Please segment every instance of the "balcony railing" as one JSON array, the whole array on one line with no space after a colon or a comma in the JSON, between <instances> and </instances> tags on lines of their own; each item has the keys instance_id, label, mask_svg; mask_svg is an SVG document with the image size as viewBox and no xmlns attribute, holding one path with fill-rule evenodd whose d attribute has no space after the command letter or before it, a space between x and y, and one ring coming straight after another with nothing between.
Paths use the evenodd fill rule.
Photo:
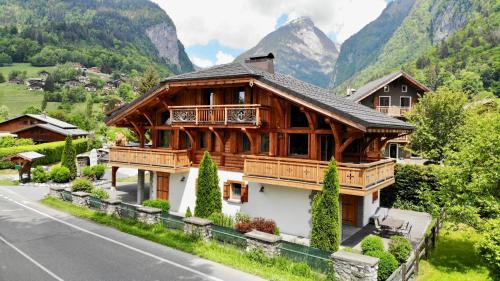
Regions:
<instances>
[{"instance_id":1,"label":"balcony railing","mask_svg":"<svg viewBox=\"0 0 500 281\"><path fill-rule=\"evenodd\" d=\"M265 181L273 184L287 186L292 182L306 186L307 184L315 186L310 189L320 189L323 182L324 174L329 162L289 158L281 158L261 156L249 156L245 158L244 171L244 175L247 180L252 181L252 179L271 179L275 181ZM395 162L391 159L385 159L379 161L359 164L351 163L337 163L339 182L342 188L346 188L364 190L384 184L386 185L391 184L394 180L394 170Z\"/></svg>"},{"instance_id":2,"label":"balcony railing","mask_svg":"<svg viewBox=\"0 0 500 281\"><path fill-rule=\"evenodd\" d=\"M178 124L201 125L207 124L210 125L230 125L234 124L243 125L260 126L262 121L261 115L264 108L257 104L237 104L235 105L227 105L179 106L169 106L171 124Z\"/></svg>"},{"instance_id":3,"label":"balcony railing","mask_svg":"<svg viewBox=\"0 0 500 281\"><path fill-rule=\"evenodd\" d=\"M173 172L180 169L189 168L190 162L187 150L152 149L135 147L125 147L115 146L110 148L109 155L109 165L137 167L135 168L157 171L164 171Z\"/></svg>"},{"instance_id":4,"label":"balcony railing","mask_svg":"<svg viewBox=\"0 0 500 281\"><path fill-rule=\"evenodd\" d=\"M403 115L411 110L411 107L391 106L377 106L376 109L378 111L386 114L390 116L398 116L396 117L403 116Z\"/></svg>"}]
</instances>

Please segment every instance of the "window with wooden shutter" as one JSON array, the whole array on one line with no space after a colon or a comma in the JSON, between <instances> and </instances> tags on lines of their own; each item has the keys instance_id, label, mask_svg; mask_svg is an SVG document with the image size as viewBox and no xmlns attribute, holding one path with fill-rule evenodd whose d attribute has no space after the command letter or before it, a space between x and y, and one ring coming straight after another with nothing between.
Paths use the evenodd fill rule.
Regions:
<instances>
[{"instance_id":1,"label":"window with wooden shutter","mask_svg":"<svg viewBox=\"0 0 500 281\"><path fill-rule=\"evenodd\" d=\"M228 200L230 196L230 189L231 187L229 182L225 182L224 184L223 197L224 200Z\"/></svg>"},{"instance_id":2,"label":"window with wooden shutter","mask_svg":"<svg viewBox=\"0 0 500 281\"><path fill-rule=\"evenodd\" d=\"M248 186L247 184L243 184L241 187L241 203L249 202L248 201Z\"/></svg>"}]
</instances>

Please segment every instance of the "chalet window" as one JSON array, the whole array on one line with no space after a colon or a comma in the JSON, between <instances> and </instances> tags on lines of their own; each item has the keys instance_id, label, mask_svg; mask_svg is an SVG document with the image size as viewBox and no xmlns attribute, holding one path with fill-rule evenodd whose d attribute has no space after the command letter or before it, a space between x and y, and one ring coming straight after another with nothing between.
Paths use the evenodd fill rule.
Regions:
<instances>
[{"instance_id":1,"label":"chalet window","mask_svg":"<svg viewBox=\"0 0 500 281\"><path fill-rule=\"evenodd\" d=\"M242 152L250 152L251 148L250 140L248 138L246 134L241 134L242 142Z\"/></svg>"},{"instance_id":2,"label":"chalet window","mask_svg":"<svg viewBox=\"0 0 500 281\"><path fill-rule=\"evenodd\" d=\"M402 87L402 92L407 92L407 85L403 84Z\"/></svg>"},{"instance_id":3,"label":"chalet window","mask_svg":"<svg viewBox=\"0 0 500 281\"><path fill-rule=\"evenodd\" d=\"M261 137L261 152L264 153L268 153L269 151L269 135L267 134L262 134Z\"/></svg>"},{"instance_id":4,"label":"chalet window","mask_svg":"<svg viewBox=\"0 0 500 281\"><path fill-rule=\"evenodd\" d=\"M289 134L289 155L294 156L308 156L308 135L306 134Z\"/></svg>"},{"instance_id":5,"label":"chalet window","mask_svg":"<svg viewBox=\"0 0 500 281\"><path fill-rule=\"evenodd\" d=\"M206 148L206 137L205 139L206 135L205 132L199 132L198 136L199 148L202 149Z\"/></svg>"},{"instance_id":6,"label":"chalet window","mask_svg":"<svg viewBox=\"0 0 500 281\"><path fill-rule=\"evenodd\" d=\"M169 130L167 131L159 131L159 146L162 147L170 147L171 145L172 132Z\"/></svg>"},{"instance_id":7,"label":"chalet window","mask_svg":"<svg viewBox=\"0 0 500 281\"><path fill-rule=\"evenodd\" d=\"M391 100L390 96L379 96L379 106L388 106L386 107L390 106L390 102Z\"/></svg>"},{"instance_id":8,"label":"chalet window","mask_svg":"<svg viewBox=\"0 0 500 281\"><path fill-rule=\"evenodd\" d=\"M238 99L237 103L240 104L245 104L245 89L243 88L239 88L238 91Z\"/></svg>"},{"instance_id":9,"label":"chalet window","mask_svg":"<svg viewBox=\"0 0 500 281\"><path fill-rule=\"evenodd\" d=\"M202 105L213 105L214 103L214 94L213 89L205 89L202 96Z\"/></svg>"},{"instance_id":10,"label":"chalet window","mask_svg":"<svg viewBox=\"0 0 500 281\"><path fill-rule=\"evenodd\" d=\"M389 92L390 88L389 89L389 85L385 85L387 86L384 86L384 92Z\"/></svg>"},{"instance_id":11,"label":"chalet window","mask_svg":"<svg viewBox=\"0 0 500 281\"><path fill-rule=\"evenodd\" d=\"M372 203L375 203L379 198L379 192L378 190L372 193Z\"/></svg>"},{"instance_id":12,"label":"chalet window","mask_svg":"<svg viewBox=\"0 0 500 281\"><path fill-rule=\"evenodd\" d=\"M223 200L229 200L235 202L239 202L243 203L248 202L248 185L244 182L228 180L224 184Z\"/></svg>"},{"instance_id":13,"label":"chalet window","mask_svg":"<svg viewBox=\"0 0 500 281\"><path fill-rule=\"evenodd\" d=\"M162 112L161 115L161 122L162 126L163 124L167 124L167 122L170 117L170 112L168 111L164 111L166 112Z\"/></svg>"},{"instance_id":14,"label":"chalet window","mask_svg":"<svg viewBox=\"0 0 500 281\"><path fill-rule=\"evenodd\" d=\"M411 97L409 96L403 96L401 97L400 98L400 106L403 107L407 107L407 108L411 107Z\"/></svg>"},{"instance_id":15,"label":"chalet window","mask_svg":"<svg viewBox=\"0 0 500 281\"><path fill-rule=\"evenodd\" d=\"M299 107L291 105L290 116L290 127L294 127L305 128L309 127L308 119L307 118L304 112L301 111Z\"/></svg>"}]
</instances>

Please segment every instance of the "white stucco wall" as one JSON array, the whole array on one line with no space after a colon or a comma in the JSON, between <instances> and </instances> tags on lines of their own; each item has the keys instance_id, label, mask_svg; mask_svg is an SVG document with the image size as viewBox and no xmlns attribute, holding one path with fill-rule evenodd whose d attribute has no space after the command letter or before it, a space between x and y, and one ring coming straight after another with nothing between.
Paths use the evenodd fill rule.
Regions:
<instances>
[{"instance_id":1,"label":"white stucco wall","mask_svg":"<svg viewBox=\"0 0 500 281\"><path fill-rule=\"evenodd\" d=\"M374 215L380 205L380 192L378 199L374 202L372 202L372 193L371 193L363 197L363 217L362 224L363 226L369 223L369 221L370 217Z\"/></svg>"},{"instance_id":2,"label":"white stucco wall","mask_svg":"<svg viewBox=\"0 0 500 281\"><path fill-rule=\"evenodd\" d=\"M234 215L240 211L254 217L261 217L273 219L276 222L282 233L308 237L310 232L310 190L267 185L263 185L256 183L249 183L249 187L248 202L242 204L223 200L223 213L230 215ZM184 215L188 206L194 211L196 197L195 196L195 184L198 173L198 168L191 168L190 172L170 175L169 198L171 208L171 212ZM223 192L223 183L228 180L242 181L242 172L219 171L219 186L221 190L221 195ZM264 186L264 191L260 192L261 186ZM180 180L184 177L184 181Z\"/></svg>"}]
</instances>

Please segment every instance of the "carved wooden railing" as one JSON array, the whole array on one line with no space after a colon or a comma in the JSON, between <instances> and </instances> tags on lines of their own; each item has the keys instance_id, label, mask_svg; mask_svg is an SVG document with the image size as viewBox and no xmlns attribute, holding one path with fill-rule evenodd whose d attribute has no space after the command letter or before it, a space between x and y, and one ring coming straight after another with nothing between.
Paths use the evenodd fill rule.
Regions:
<instances>
[{"instance_id":1,"label":"carved wooden railing","mask_svg":"<svg viewBox=\"0 0 500 281\"><path fill-rule=\"evenodd\" d=\"M284 158L260 156L247 156L245 160L244 171L245 176L265 178L280 180L288 180L314 184L323 184L324 173L329 162L291 158ZM343 187L366 189L394 178L394 171L395 161L392 159L385 159L374 162L358 164L352 163L337 163L337 167L340 185ZM286 185L286 181L282 184Z\"/></svg>"},{"instance_id":2,"label":"carved wooden railing","mask_svg":"<svg viewBox=\"0 0 500 281\"><path fill-rule=\"evenodd\" d=\"M377 106L376 109L378 111L386 114L390 116L403 116L403 115L411 110L411 107L391 106Z\"/></svg>"},{"instance_id":3,"label":"carved wooden railing","mask_svg":"<svg viewBox=\"0 0 500 281\"><path fill-rule=\"evenodd\" d=\"M234 105L227 105L179 106L170 106L170 120L171 124L190 124L201 125L206 124L225 125L238 124L260 126L261 124L261 112L263 108L257 104L238 104Z\"/></svg>"},{"instance_id":4,"label":"carved wooden railing","mask_svg":"<svg viewBox=\"0 0 500 281\"><path fill-rule=\"evenodd\" d=\"M177 150L157 149L153 149L133 147L126 147L114 146L110 147L109 156L109 164L124 164L132 166L143 166L165 168L181 168L190 166L190 161L187 150Z\"/></svg>"}]
</instances>

